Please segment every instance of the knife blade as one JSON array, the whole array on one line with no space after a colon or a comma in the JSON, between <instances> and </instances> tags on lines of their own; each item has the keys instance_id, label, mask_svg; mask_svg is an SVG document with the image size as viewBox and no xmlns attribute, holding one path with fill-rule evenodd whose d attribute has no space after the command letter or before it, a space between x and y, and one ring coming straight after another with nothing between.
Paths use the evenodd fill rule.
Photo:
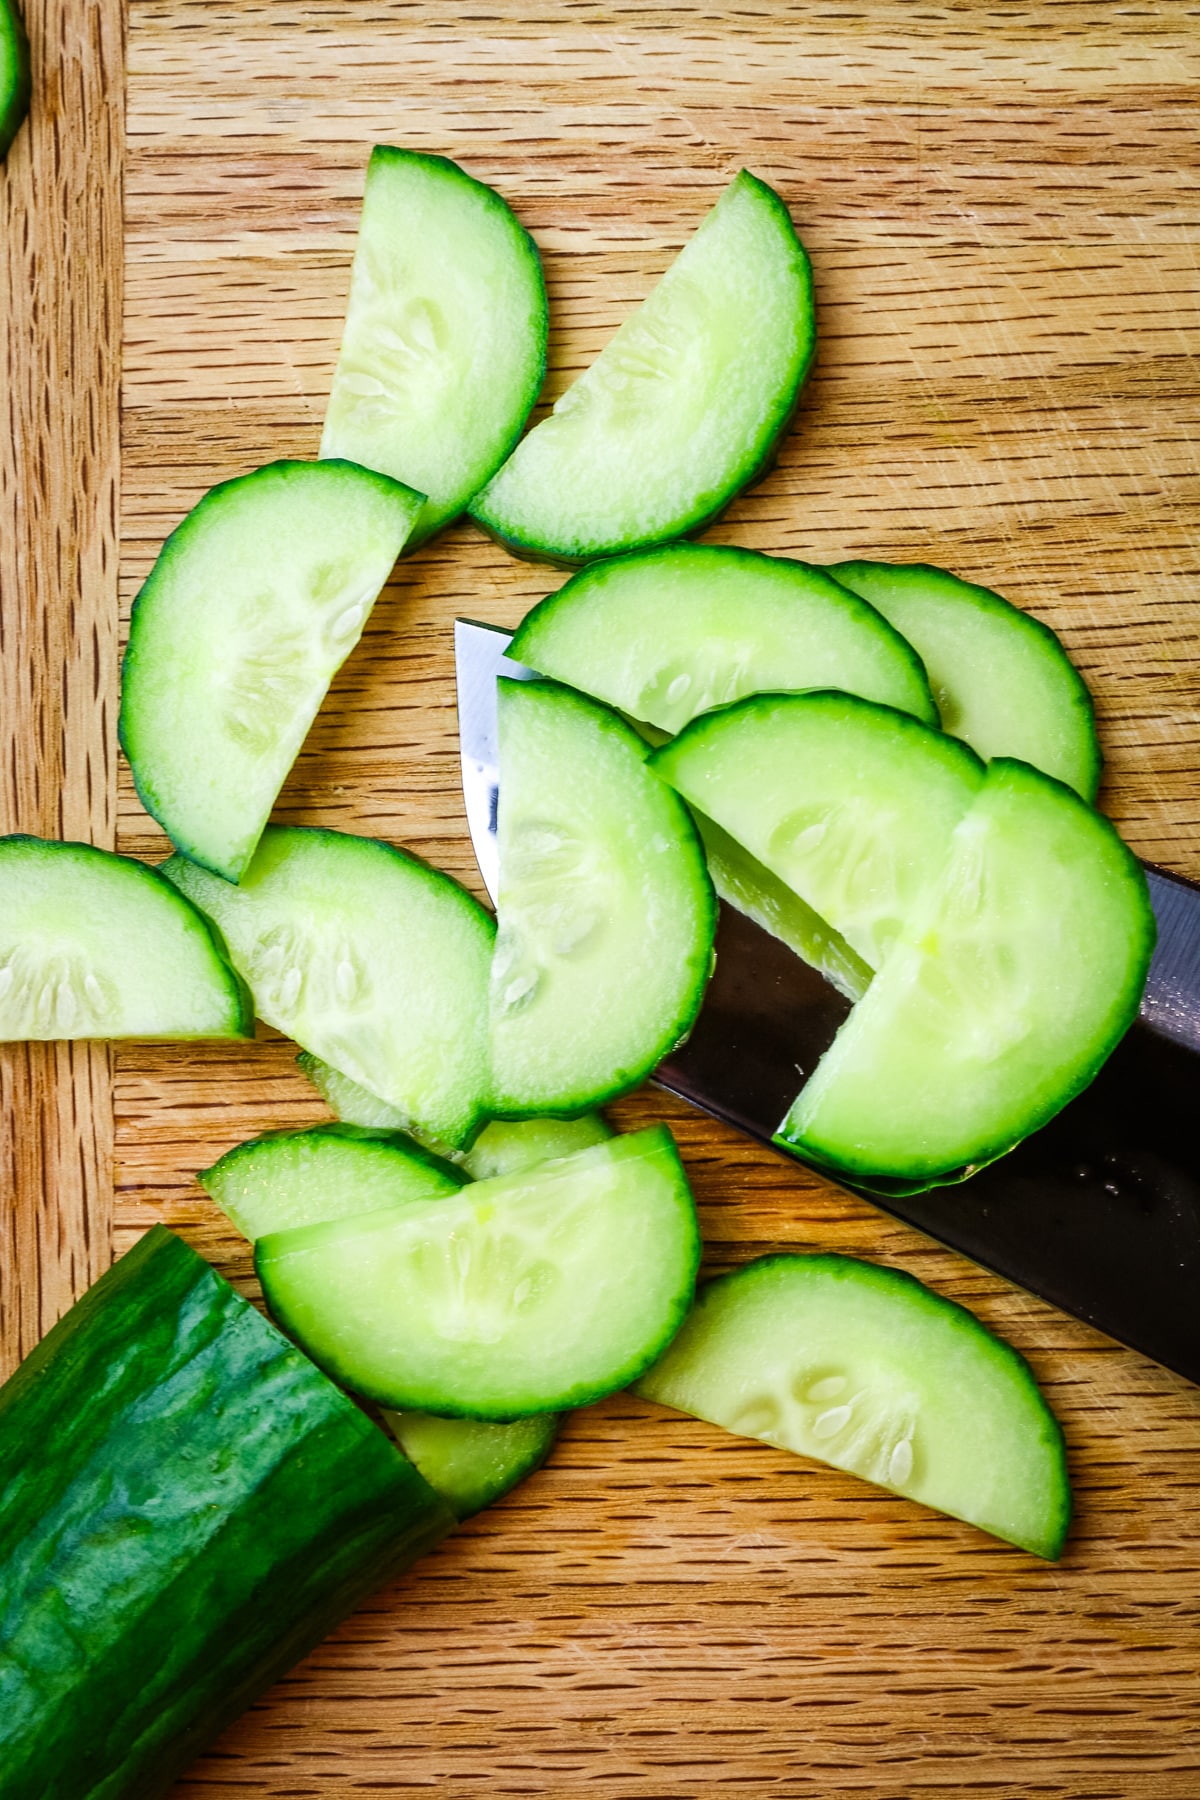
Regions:
<instances>
[{"instance_id":1,"label":"knife blade","mask_svg":"<svg viewBox=\"0 0 1200 1800\"><path fill-rule=\"evenodd\" d=\"M1189 1379L1200 1383L1200 886L1147 865L1159 937L1138 1019L1089 1088L1016 1149L957 1185L893 1195L841 1183L899 1219ZM850 1003L792 951L736 910L721 903L715 968L694 1031L655 1072L656 1083L786 1156L792 1153L773 1139L778 1124L850 1010ZM459 619L454 629L463 787L470 832L482 879L495 900L499 873L496 832L500 785L495 678L537 679L506 655L510 633Z\"/></svg>"}]
</instances>

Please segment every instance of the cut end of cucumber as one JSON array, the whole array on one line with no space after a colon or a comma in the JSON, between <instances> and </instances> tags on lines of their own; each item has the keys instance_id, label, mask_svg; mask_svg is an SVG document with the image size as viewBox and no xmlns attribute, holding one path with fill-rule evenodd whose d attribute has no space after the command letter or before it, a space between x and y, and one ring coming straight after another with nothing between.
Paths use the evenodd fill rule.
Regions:
<instances>
[{"instance_id":1,"label":"cut end of cucumber","mask_svg":"<svg viewBox=\"0 0 1200 1800\"><path fill-rule=\"evenodd\" d=\"M135 602L123 673L119 734L143 803L189 859L234 883L245 873L276 797L337 669L356 643L374 603L419 513L425 496L381 474L343 460L275 463L212 489L170 536Z\"/></svg>"},{"instance_id":2,"label":"cut end of cucumber","mask_svg":"<svg viewBox=\"0 0 1200 1800\"><path fill-rule=\"evenodd\" d=\"M495 1502L546 1461L557 1435L559 1416L553 1413L505 1422L439 1417L428 1413L385 1411L383 1416L403 1451L431 1487L443 1497L461 1521Z\"/></svg>"},{"instance_id":3,"label":"cut end of cucumber","mask_svg":"<svg viewBox=\"0 0 1200 1800\"><path fill-rule=\"evenodd\" d=\"M428 495L407 548L414 548L460 511L511 450L541 385L545 366L547 307L538 249L500 196L446 158L380 145L371 153L343 340L325 421L321 456L346 457L402 481Z\"/></svg>"},{"instance_id":4,"label":"cut end of cucumber","mask_svg":"<svg viewBox=\"0 0 1200 1800\"><path fill-rule=\"evenodd\" d=\"M394 1410L505 1420L583 1405L633 1380L664 1349L690 1305L699 1255L699 1235L690 1191L669 1131L661 1126L600 1144L521 1174L473 1183L446 1199L261 1238L254 1257L272 1313L320 1365L354 1390Z\"/></svg>"},{"instance_id":5,"label":"cut end of cucumber","mask_svg":"<svg viewBox=\"0 0 1200 1800\"><path fill-rule=\"evenodd\" d=\"M485 529L522 554L570 562L648 546L693 531L716 516L737 492L764 471L793 410L816 343L811 269L784 203L766 184L742 170L650 295L472 502L471 514Z\"/></svg>"},{"instance_id":6,"label":"cut end of cucumber","mask_svg":"<svg viewBox=\"0 0 1200 1800\"><path fill-rule=\"evenodd\" d=\"M832 1465L970 1524L1049 1560L1059 1558L1070 1520L1071 1498L1062 1433L1025 1360L966 1311L901 1272L837 1255L780 1255L762 1259L707 1285L667 1353L636 1386L637 1393L730 1430Z\"/></svg>"},{"instance_id":7,"label":"cut end of cucumber","mask_svg":"<svg viewBox=\"0 0 1200 1800\"><path fill-rule=\"evenodd\" d=\"M253 1011L248 992L223 954L206 918L152 867L90 846L18 835L0 839L0 1040L245 1038L253 1035Z\"/></svg>"}]
</instances>

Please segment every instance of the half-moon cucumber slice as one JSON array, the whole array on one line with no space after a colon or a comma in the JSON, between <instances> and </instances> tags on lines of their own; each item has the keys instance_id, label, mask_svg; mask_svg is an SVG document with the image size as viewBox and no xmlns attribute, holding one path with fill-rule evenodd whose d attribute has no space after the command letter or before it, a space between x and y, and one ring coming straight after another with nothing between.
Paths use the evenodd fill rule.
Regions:
<instances>
[{"instance_id":1,"label":"half-moon cucumber slice","mask_svg":"<svg viewBox=\"0 0 1200 1800\"><path fill-rule=\"evenodd\" d=\"M650 295L472 502L471 514L485 529L522 554L569 562L640 548L691 532L715 517L735 494L764 471L791 416L814 352L816 327L810 266L783 201L766 184L742 170Z\"/></svg>"},{"instance_id":2,"label":"half-moon cucumber slice","mask_svg":"<svg viewBox=\"0 0 1200 1800\"><path fill-rule=\"evenodd\" d=\"M930 566L853 561L831 566L829 573L884 614L921 656L933 688L943 730L968 743L985 762L1002 755L1017 758L1068 784L1089 801L1095 798L1102 762L1090 693L1053 630L993 592Z\"/></svg>"},{"instance_id":3,"label":"half-moon cucumber slice","mask_svg":"<svg viewBox=\"0 0 1200 1800\"><path fill-rule=\"evenodd\" d=\"M253 1010L247 990L227 960L208 920L154 868L85 844L16 835L0 838L0 1041L139 1038L160 1039L240 1038L253 1036Z\"/></svg>"},{"instance_id":4,"label":"half-moon cucumber slice","mask_svg":"<svg viewBox=\"0 0 1200 1800\"><path fill-rule=\"evenodd\" d=\"M630 726L599 704L555 683L500 681L498 687L500 768L498 932L490 986L492 1077L490 1110L499 1117L582 1113L636 1084L691 1030L711 967L716 904L699 840L683 802L647 769L648 747Z\"/></svg>"},{"instance_id":5,"label":"half-moon cucumber slice","mask_svg":"<svg viewBox=\"0 0 1200 1800\"><path fill-rule=\"evenodd\" d=\"M854 1174L926 1180L992 1159L1044 1124L1092 1079L1136 1015L1156 935L1145 874L1110 823L1063 785L1018 761L996 759L975 802L954 833L938 879L905 922L891 952L788 1113L779 1136L808 1159Z\"/></svg>"},{"instance_id":6,"label":"half-moon cucumber slice","mask_svg":"<svg viewBox=\"0 0 1200 1800\"><path fill-rule=\"evenodd\" d=\"M968 1312L900 1271L832 1254L768 1256L707 1284L669 1350L636 1386L637 1393L728 1429L843 1469L1052 1560L1059 1557L1070 1518L1071 1500L1062 1433L1025 1360Z\"/></svg>"},{"instance_id":7,"label":"half-moon cucumber slice","mask_svg":"<svg viewBox=\"0 0 1200 1800\"><path fill-rule=\"evenodd\" d=\"M346 458L390 475L428 496L407 547L412 549L462 510L511 450L543 381L547 332L546 296L537 247L499 195L446 158L378 145L370 158L344 334L325 421L320 455Z\"/></svg>"},{"instance_id":8,"label":"half-moon cucumber slice","mask_svg":"<svg viewBox=\"0 0 1200 1800\"><path fill-rule=\"evenodd\" d=\"M494 929L490 916L452 879L380 841L325 830L272 826L265 831L253 861L237 888L177 855L163 871L220 929L235 965L253 992L257 1015L397 1109L407 1127L435 1148L458 1148L478 1130L487 1086L487 981Z\"/></svg>"},{"instance_id":9,"label":"half-moon cucumber slice","mask_svg":"<svg viewBox=\"0 0 1200 1800\"><path fill-rule=\"evenodd\" d=\"M673 544L588 566L528 613L510 645L509 656L535 670L606 702L628 716L675 736L698 714L758 692L837 689L903 710L936 727L937 713L921 661L908 642L871 605L852 597L823 571L797 561L724 546Z\"/></svg>"},{"instance_id":10,"label":"half-moon cucumber slice","mask_svg":"<svg viewBox=\"0 0 1200 1800\"><path fill-rule=\"evenodd\" d=\"M701 717L651 757L654 771L724 830L836 930L871 969L876 969L946 858L952 833L970 806L983 780L983 767L968 748L896 710L836 692L797 695L756 695Z\"/></svg>"},{"instance_id":11,"label":"half-moon cucumber slice","mask_svg":"<svg viewBox=\"0 0 1200 1800\"><path fill-rule=\"evenodd\" d=\"M120 736L143 803L185 855L232 882L242 878L279 792L337 669L357 642L372 607L420 511L424 497L390 478L342 461L279 462L213 488L168 538L135 604L122 674Z\"/></svg>"}]
</instances>

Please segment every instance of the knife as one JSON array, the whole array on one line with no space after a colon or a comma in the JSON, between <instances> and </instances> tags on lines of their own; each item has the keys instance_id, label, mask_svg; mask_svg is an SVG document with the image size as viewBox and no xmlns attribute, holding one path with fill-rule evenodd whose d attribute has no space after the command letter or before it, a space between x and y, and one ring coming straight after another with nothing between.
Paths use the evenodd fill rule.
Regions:
<instances>
[{"instance_id":1,"label":"knife","mask_svg":"<svg viewBox=\"0 0 1200 1800\"><path fill-rule=\"evenodd\" d=\"M1152 866L1146 868L1159 936L1138 1019L1090 1086L1015 1150L956 1185L894 1195L841 1183L883 1210L1195 1382L1200 1382L1200 887ZM798 1071L810 1073L850 1011L850 1002L777 939L722 901L716 937L716 967L693 1032L655 1071L656 1083L785 1155L792 1154L773 1137L797 1091ZM511 635L495 628L459 619L455 643L463 788L470 833L483 882L495 900L499 870L496 831L499 791L496 678L538 679L505 655Z\"/></svg>"}]
</instances>

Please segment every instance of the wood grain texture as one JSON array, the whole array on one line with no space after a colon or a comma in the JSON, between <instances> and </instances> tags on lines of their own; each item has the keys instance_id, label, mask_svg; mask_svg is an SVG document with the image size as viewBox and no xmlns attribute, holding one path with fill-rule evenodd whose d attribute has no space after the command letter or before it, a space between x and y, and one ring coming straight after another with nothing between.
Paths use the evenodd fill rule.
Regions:
<instances>
[{"instance_id":1,"label":"wood grain texture","mask_svg":"<svg viewBox=\"0 0 1200 1800\"><path fill-rule=\"evenodd\" d=\"M777 469L708 536L819 560L855 555L934 560L998 587L1058 628L1095 689L1109 764L1103 799L1141 854L1200 875L1200 656L1196 644L1198 331L1195 123L1200 73L1200 13L1188 4L960 4L553 5L502 0L133 0L130 49L121 587L125 612L165 533L208 485L273 456L314 454L339 335L367 149L378 138L456 156L510 198L543 247L553 303L551 397L597 351L744 162L782 189L815 260L821 312L820 363ZM1029 1354L1066 1426L1080 1510L1066 1558L1053 1570L866 1486L623 1398L573 1417L550 1467L372 1603L235 1728L179 1787L180 1800L395 1792L684 1799L720 1787L754 1795L1049 1796L1072 1800L1193 1800L1200 1791L1200 1402L1196 1390L667 1098L645 1091L613 1109L621 1125L668 1119L693 1177L714 1269L778 1246L839 1248L903 1265L974 1308ZM510 625L562 577L517 563L460 524L401 566L332 692L282 799L278 816L384 834L476 884L459 795L449 629L456 611ZM246 1047L122 1049L116 1063L117 1247L164 1217L252 1290L247 1253L194 1183L193 1171L251 1132L325 1116L279 1038ZM122 773L120 847L157 856L164 845Z\"/></svg>"},{"instance_id":2,"label":"wood grain texture","mask_svg":"<svg viewBox=\"0 0 1200 1800\"><path fill-rule=\"evenodd\" d=\"M0 829L74 838L112 848L116 829L117 504L119 449L119 363L122 277L123 21L120 0L29 0L24 9L33 50L33 105L0 173L0 335L6 365L0 407ZM6 1375L111 1259L112 1118L109 1056L102 1045L0 1045L0 1367Z\"/></svg>"}]
</instances>

